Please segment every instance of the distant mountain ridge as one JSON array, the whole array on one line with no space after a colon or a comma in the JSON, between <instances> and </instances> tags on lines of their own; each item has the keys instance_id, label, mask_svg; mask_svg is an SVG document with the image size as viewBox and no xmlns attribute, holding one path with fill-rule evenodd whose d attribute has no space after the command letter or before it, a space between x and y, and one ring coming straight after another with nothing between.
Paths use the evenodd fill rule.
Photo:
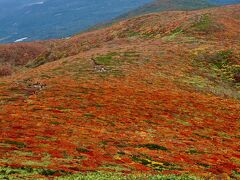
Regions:
<instances>
[{"instance_id":1,"label":"distant mountain ridge","mask_svg":"<svg viewBox=\"0 0 240 180\"><path fill-rule=\"evenodd\" d=\"M116 20L123 19L136 16L139 15L156 12L178 10L195 10L205 8L230 4L235 4L240 3L240 0L156 0L154 1L149 3L141 7L122 15L117 18L116 19Z\"/></svg>"},{"instance_id":2,"label":"distant mountain ridge","mask_svg":"<svg viewBox=\"0 0 240 180\"><path fill-rule=\"evenodd\" d=\"M207 0L211 3L220 5L219 4L221 5L234 4L240 3L240 0Z\"/></svg>"},{"instance_id":3,"label":"distant mountain ridge","mask_svg":"<svg viewBox=\"0 0 240 180\"><path fill-rule=\"evenodd\" d=\"M214 6L206 0L157 0L153 2L143 6L135 10L121 16L119 18L131 17L144 14L155 12L165 11L174 10L191 10L204 8L212 6Z\"/></svg>"}]
</instances>

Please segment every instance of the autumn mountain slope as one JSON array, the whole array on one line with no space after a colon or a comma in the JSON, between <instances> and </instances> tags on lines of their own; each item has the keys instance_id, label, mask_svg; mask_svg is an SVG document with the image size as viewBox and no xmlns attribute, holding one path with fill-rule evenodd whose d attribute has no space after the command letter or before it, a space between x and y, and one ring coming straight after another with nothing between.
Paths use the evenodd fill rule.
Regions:
<instances>
[{"instance_id":1,"label":"autumn mountain slope","mask_svg":"<svg viewBox=\"0 0 240 180\"><path fill-rule=\"evenodd\" d=\"M118 172L136 174L142 173L149 174L184 174L200 177L232 178L238 179L240 172L240 155L239 151L240 143L240 85L240 5L229 6L188 12L178 11L149 14L117 23L107 28L82 34L68 39L41 42L1 45L0 50L3 75L0 79L0 177L35 178L61 176L73 173L96 171Z\"/></svg>"}]
</instances>

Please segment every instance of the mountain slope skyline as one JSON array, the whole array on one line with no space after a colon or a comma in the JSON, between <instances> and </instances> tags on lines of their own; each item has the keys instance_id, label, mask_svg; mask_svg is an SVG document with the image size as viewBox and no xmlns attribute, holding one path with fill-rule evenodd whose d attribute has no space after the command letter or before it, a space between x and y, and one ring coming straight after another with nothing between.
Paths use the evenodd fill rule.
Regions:
<instances>
[{"instance_id":1,"label":"mountain slope skyline","mask_svg":"<svg viewBox=\"0 0 240 180\"><path fill-rule=\"evenodd\" d=\"M149 13L165 11L184 10L193 10L207 8L216 6L220 6L230 4L235 4L240 3L240 0L155 0L152 2L148 3L137 9L124 14L115 19L117 20L116 21L127 18L145 14Z\"/></svg>"},{"instance_id":2,"label":"mountain slope skyline","mask_svg":"<svg viewBox=\"0 0 240 180\"><path fill-rule=\"evenodd\" d=\"M218 5L234 3L238 3L240 0L202 0L198 1L194 0L179 0L175 1L169 0L165 1L159 0L160 1L142 0L138 1L134 0L126 1L128 0L118 1L96 1L92 2L86 1L78 1L74 0L70 1L62 0L24 0L20 1L14 0L4 0L0 2L0 23L3 28L0 29L0 43L5 43L27 41L41 40L57 38L65 38L89 29L97 24L100 24L111 21L111 19L117 18L117 20L147 13L170 10L188 10L199 9ZM140 6L142 8L136 8ZM9 11L10 8L13 11Z\"/></svg>"}]
</instances>

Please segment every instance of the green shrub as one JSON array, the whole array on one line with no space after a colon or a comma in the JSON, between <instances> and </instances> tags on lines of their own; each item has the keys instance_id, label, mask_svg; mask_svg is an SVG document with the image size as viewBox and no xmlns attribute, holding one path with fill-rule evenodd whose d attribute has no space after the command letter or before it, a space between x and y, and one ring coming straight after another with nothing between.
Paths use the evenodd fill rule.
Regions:
<instances>
[{"instance_id":1,"label":"green shrub","mask_svg":"<svg viewBox=\"0 0 240 180\"><path fill-rule=\"evenodd\" d=\"M95 64L100 65L110 66L114 65L118 62L114 57L118 54L116 53L108 53L108 54L100 56L97 57L93 59Z\"/></svg>"},{"instance_id":2,"label":"green shrub","mask_svg":"<svg viewBox=\"0 0 240 180\"><path fill-rule=\"evenodd\" d=\"M194 23L193 27L197 30L201 31L205 31L209 29L212 23L212 20L208 14L203 14L205 15L202 15L198 21Z\"/></svg>"},{"instance_id":3,"label":"green shrub","mask_svg":"<svg viewBox=\"0 0 240 180\"><path fill-rule=\"evenodd\" d=\"M231 59L230 59L233 54L234 53L230 50L226 50L224 51L220 51L215 54L210 55L207 60L209 62L213 64L218 68L220 69L222 68L229 63Z\"/></svg>"},{"instance_id":4,"label":"green shrub","mask_svg":"<svg viewBox=\"0 0 240 180\"><path fill-rule=\"evenodd\" d=\"M32 62L26 65L26 67L31 68L35 68L40 66L46 63L47 63L47 59L45 57L41 56L37 58Z\"/></svg>"},{"instance_id":5,"label":"green shrub","mask_svg":"<svg viewBox=\"0 0 240 180\"><path fill-rule=\"evenodd\" d=\"M143 147L147 148L151 150L160 150L167 151L168 149L166 147L155 144L143 144L141 145L136 146L139 147Z\"/></svg>"},{"instance_id":6,"label":"green shrub","mask_svg":"<svg viewBox=\"0 0 240 180\"><path fill-rule=\"evenodd\" d=\"M26 144L22 142L20 142L14 141L9 140L5 141L6 144L15 145L17 146L15 147L21 148L25 148L26 146Z\"/></svg>"}]
</instances>

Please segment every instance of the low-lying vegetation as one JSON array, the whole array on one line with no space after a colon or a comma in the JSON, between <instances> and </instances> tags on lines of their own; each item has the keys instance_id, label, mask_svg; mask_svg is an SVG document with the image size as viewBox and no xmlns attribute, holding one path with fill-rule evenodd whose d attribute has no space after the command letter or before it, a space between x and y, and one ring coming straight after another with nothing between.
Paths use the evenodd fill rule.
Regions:
<instances>
[{"instance_id":1,"label":"low-lying vegetation","mask_svg":"<svg viewBox=\"0 0 240 180\"><path fill-rule=\"evenodd\" d=\"M199 180L202 178L193 177L195 176L185 175L161 175L135 174L137 175L132 174L128 175L121 173L114 173L101 171L97 172L81 173L79 173L72 175L69 173L62 171L46 169L38 169L29 167L17 168L5 167L1 167L0 170L0 178L3 179L10 179L14 180L21 179L46 179L43 177L47 177L51 179L62 180L107 180L105 179L114 180L136 180L140 179L157 180L167 180L171 179L178 180ZM55 179L54 177L53 175L55 175Z\"/></svg>"},{"instance_id":2,"label":"low-lying vegetation","mask_svg":"<svg viewBox=\"0 0 240 180\"><path fill-rule=\"evenodd\" d=\"M240 66L239 62L240 56L239 54L235 54L232 50L222 50L224 51L220 51L212 53L203 53L199 55L196 59L196 61L200 61L200 63L204 63L205 66L211 66L209 67L221 76L223 80L226 80L235 83L240 83L239 78L240 70Z\"/></svg>"},{"instance_id":3,"label":"low-lying vegetation","mask_svg":"<svg viewBox=\"0 0 240 180\"><path fill-rule=\"evenodd\" d=\"M3 76L10 76L13 72L13 71L10 65L0 65L0 77Z\"/></svg>"},{"instance_id":4,"label":"low-lying vegetation","mask_svg":"<svg viewBox=\"0 0 240 180\"><path fill-rule=\"evenodd\" d=\"M235 18L240 6L231 6L222 8L189 12L167 12L139 17L116 24L108 28L75 36L69 39L59 40L52 42L46 41L48 48L38 52L33 56L26 54L26 65L14 65L15 60L22 54L32 52L18 52L18 56L11 56L4 50L4 59L0 58L3 63L9 57L9 64L13 67L14 73L9 77L0 78L0 179L127 179L239 179L240 168L239 141L240 120L239 87L239 44L238 40L240 31L238 26L239 20ZM212 31L211 22L217 22L223 24L225 28Z\"/></svg>"},{"instance_id":5,"label":"low-lying vegetation","mask_svg":"<svg viewBox=\"0 0 240 180\"><path fill-rule=\"evenodd\" d=\"M191 28L192 28L197 31L207 33L213 33L219 31L223 29L223 26L217 23L216 23L211 14L204 14L202 15L194 17L196 18Z\"/></svg>"}]
</instances>

